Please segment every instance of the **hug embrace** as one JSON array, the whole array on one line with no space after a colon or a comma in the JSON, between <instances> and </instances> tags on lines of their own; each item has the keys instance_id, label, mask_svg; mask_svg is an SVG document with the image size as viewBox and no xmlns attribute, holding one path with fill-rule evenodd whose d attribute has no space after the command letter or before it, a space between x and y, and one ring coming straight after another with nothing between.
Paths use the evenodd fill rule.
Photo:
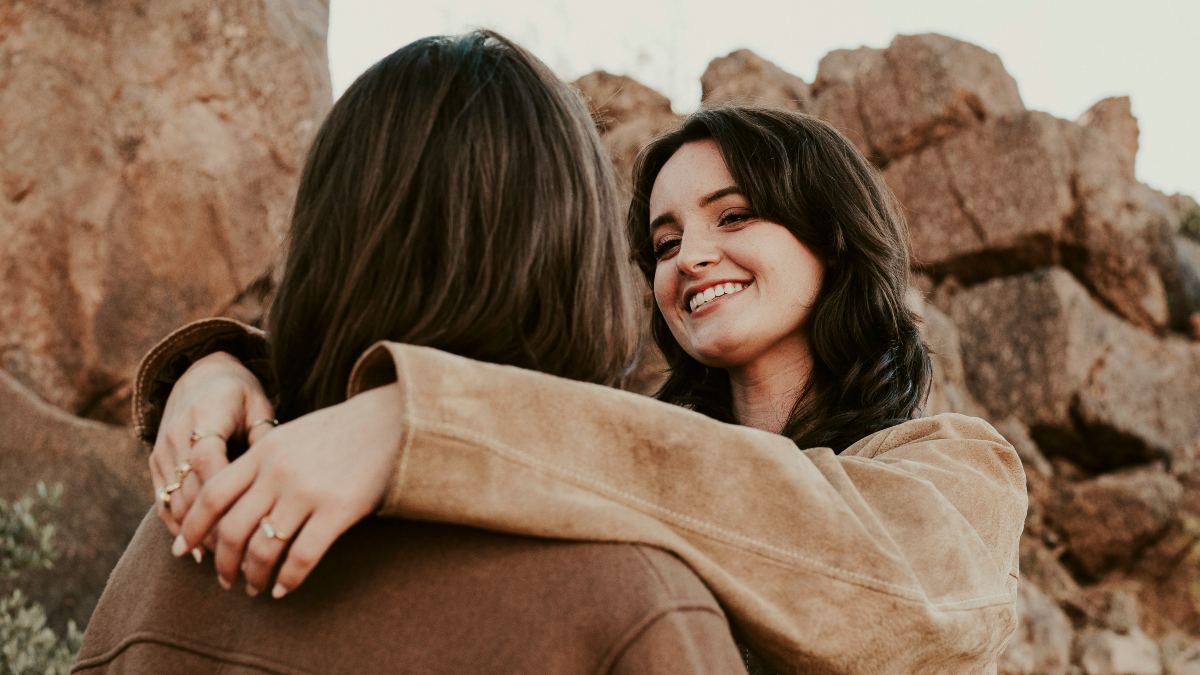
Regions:
<instances>
[{"instance_id":1,"label":"hug embrace","mask_svg":"<svg viewBox=\"0 0 1200 675\"><path fill-rule=\"evenodd\" d=\"M984 420L955 414L921 416L931 377L930 356L906 305L910 251L900 210L873 166L833 127L806 115L744 107L703 109L645 147L634 168L632 200L623 226L612 167L582 99L532 55L495 33L414 41L371 67L338 100L316 136L298 187L283 272L263 331L221 317L188 324L163 340L142 362L135 389L135 420L150 452L156 502L113 574L88 629L76 671L241 672L990 672L1016 626L1017 550L1027 506L1024 472L1014 448ZM667 360L666 381L653 399L620 390L644 334L634 276L640 274L653 292L650 333Z\"/></svg>"}]
</instances>

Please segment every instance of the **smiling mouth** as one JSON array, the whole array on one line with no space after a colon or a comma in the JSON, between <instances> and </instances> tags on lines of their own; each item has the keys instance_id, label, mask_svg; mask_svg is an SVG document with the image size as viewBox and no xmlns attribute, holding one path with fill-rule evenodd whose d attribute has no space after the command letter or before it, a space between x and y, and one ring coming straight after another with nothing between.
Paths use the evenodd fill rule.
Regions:
<instances>
[{"instance_id":1,"label":"smiling mouth","mask_svg":"<svg viewBox=\"0 0 1200 675\"><path fill-rule=\"evenodd\" d=\"M754 282L740 283L742 282L727 282L722 284L718 284L707 289L692 296L687 304L689 314L693 313L705 305L719 298L735 294L740 292Z\"/></svg>"}]
</instances>

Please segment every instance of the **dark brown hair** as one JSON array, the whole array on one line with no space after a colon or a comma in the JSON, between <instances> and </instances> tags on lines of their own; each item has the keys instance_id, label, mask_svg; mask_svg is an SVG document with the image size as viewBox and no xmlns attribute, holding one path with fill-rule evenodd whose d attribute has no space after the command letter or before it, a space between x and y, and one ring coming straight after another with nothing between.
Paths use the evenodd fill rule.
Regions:
<instances>
[{"instance_id":1,"label":"dark brown hair","mask_svg":"<svg viewBox=\"0 0 1200 675\"><path fill-rule=\"evenodd\" d=\"M284 420L343 400L348 376L355 359L373 342L383 339L433 347L476 359L534 369L569 378L607 384L615 382L633 351L637 322L628 266L619 264L627 249L609 160L580 96L533 56L495 32L479 31L462 36L424 38L401 48L364 72L335 104L314 140L298 188L284 273L269 319L273 363L280 390L279 417Z\"/></svg>"},{"instance_id":2,"label":"dark brown hair","mask_svg":"<svg viewBox=\"0 0 1200 675\"><path fill-rule=\"evenodd\" d=\"M801 447L830 447L839 452L870 433L914 417L927 396L932 373L929 355L905 300L909 271L907 228L892 195L874 169L849 141L827 124L811 116L765 109L722 107L696 112L680 128L653 141L640 155L634 168L634 193L628 216L628 233L636 262L651 285L656 267L649 227L649 197L657 176L668 159L685 143L706 139L715 141L735 182L757 216L784 225L827 265L823 285L806 323L814 364L812 375L782 431ZM654 312L652 332L667 361L670 374L657 397L733 423L729 377L724 370L706 367L688 355L674 339L661 313Z\"/></svg>"}]
</instances>

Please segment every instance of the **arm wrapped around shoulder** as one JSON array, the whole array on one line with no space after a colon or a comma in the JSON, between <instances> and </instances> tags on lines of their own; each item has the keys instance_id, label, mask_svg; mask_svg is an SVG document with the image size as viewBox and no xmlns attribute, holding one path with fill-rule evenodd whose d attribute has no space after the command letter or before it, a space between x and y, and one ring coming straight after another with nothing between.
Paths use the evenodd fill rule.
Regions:
<instances>
[{"instance_id":1,"label":"arm wrapped around shoulder","mask_svg":"<svg viewBox=\"0 0 1200 675\"><path fill-rule=\"evenodd\" d=\"M363 356L351 377L350 393L395 380L400 385L405 434L383 515L457 523L540 537L645 543L672 551L693 568L721 601L746 641L778 667L810 672L982 672L990 670L1016 626L1015 600L1018 546L1027 506L1024 471L1014 448L982 419L950 414L915 420L872 434L838 455L827 448L801 450L782 436L719 422L642 396L520 369L477 362L431 349L381 342Z\"/></svg>"}]
</instances>

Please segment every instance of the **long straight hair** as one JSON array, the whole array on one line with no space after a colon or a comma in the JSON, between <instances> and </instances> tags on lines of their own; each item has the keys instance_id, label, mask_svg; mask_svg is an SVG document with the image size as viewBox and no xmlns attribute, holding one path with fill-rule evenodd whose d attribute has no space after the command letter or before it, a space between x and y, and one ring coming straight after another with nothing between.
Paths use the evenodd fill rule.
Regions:
<instances>
[{"instance_id":1,"label":"long straight hair","mask_svg":"<svg viewBox=\"0 0 1200 675\"><path fill-rule=\"evenodd\" d=\"M479 31L458 37L433 37L415 41L381 60L359 77L335 104L315 138L298 187L283 275L268 321L273 366L280 390L279 417L285 420L343 400L351 366L366 347L381 339L434 347L475 359L518 366L584 381L613 384L634 352L637 321L629 266L617 263L627 250L610 163L582 99L536 58L495 32Z\"/></svg>"},{"instance_id":2,"label":"long straight hair","mask_svg":"<svg viewBox=\"0 0 1200 675\"><path fill-rule=\"evenodd\" d=\"M905 301L909 271L909 253L906 224L890 191L868 161L835 129L814 117L784 111L735 107L722 107L699 111L686 119L680 128L656 139L641 152L634 168L634 192L627 221L633 256L651 286L656 266L649 227L649 197L658 174L673 154L686 143L711 138L717 145L732 176L757 216L782 224L826 264L825 280L805 324L815 367L782 432L802 447L830 447L839 452L864 436L915 416L927 397L931 378L931 360ZM672 335L661 312L654 311L651 333L667 360L669 375L657 397L734 423L728 372L701 364L685 352Z\"/></svg>"}]
</instances>

